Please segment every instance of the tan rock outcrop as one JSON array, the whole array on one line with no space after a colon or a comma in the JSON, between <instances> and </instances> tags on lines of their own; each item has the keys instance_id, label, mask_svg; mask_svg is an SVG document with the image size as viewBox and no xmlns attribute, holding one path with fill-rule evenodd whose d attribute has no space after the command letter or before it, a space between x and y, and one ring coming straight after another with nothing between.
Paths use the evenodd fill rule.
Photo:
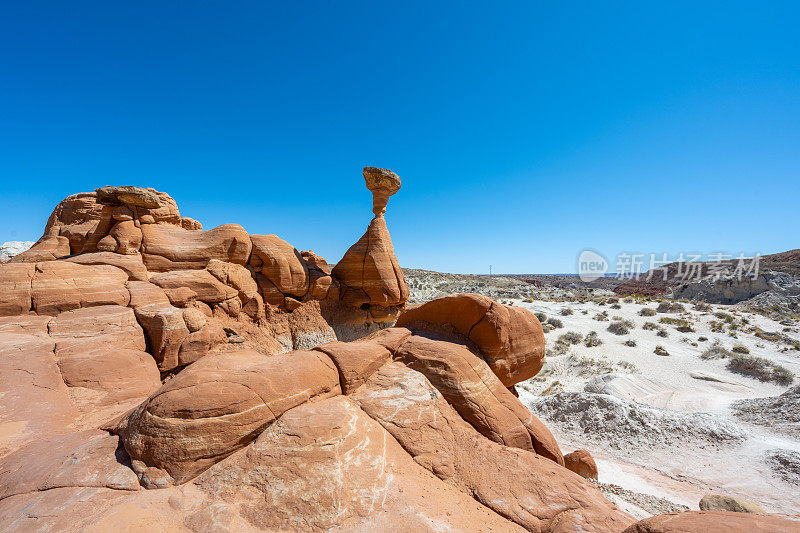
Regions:
<instances>
[{"instance_id":1,"label":"tan rock outcrop","mask_svg":"<svg viewBox=\"0 0 800 533\"><path fill-rule=\"evenodd\" d=\"M796 533L800 528L800 522L774 515L756 515L725 511L688 511L659 515L648 518L629 526L623 533L686 533L690 532L717 533L745 532L750 533Z\"/></svg>"},{"instance_id":2,"label":"tan rock outcrop","mask_svg":"<svg viewBox=\"0 0 800 533\"><path fill-rule=\"evenodd\" d=\"M259 270L282 294L302 298L308 291L309 286L308 267L307 263L295 248L275 235L252 235L253 250L250 264Z\"/></svg>"}]
</instances>

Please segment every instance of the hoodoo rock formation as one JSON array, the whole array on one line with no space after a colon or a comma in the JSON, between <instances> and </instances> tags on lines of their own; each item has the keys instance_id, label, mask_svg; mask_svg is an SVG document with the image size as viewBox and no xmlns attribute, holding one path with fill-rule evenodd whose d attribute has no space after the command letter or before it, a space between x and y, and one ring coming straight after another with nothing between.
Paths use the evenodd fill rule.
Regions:
<instances>
[{"instance_id":1,"label":"hoodoo rock formation","mask_svg":"<svg viewBox=\"0 0 800 533\"><path fill-rule=\"evenodd\" d=\"M274 531L278 530L419 531L681 531L724 524L744 530L789 531L795 523L778 517L717 512L659 516L639 523L613 505L587 478L597 477L596 463L585 449L564 456L552 434L514 395L514 385L539 373L545 360L542 326L532 313L473 294L452 295L406 310L408 291L384 219L388 198L400 189L400 179L391 171L367 167L363 176L373 195L373 219L366 233L333 268L312 251L301 252L275 235L250 235L234 223L204 231L198 221L181 216L175 201L165 193L137 187L106 187L68 197L56 207L39 242L0 270L0 531Z\"/></svg>"}]
</instances>

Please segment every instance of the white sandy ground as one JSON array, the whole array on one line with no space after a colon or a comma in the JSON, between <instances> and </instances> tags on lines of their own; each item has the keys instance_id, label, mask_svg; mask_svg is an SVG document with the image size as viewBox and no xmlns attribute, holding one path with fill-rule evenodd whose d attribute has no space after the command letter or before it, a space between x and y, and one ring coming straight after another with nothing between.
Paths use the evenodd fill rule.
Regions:
<instances>
[{"instance_id":1,"label":"white sandy ground","mask_svg":"<svg viewBox=\"0 0 800 533\"><path fill-rule=\"evenodd\" d=\"M733 313L765 331L781 331L787 327L765 317L722 306L712 306L712 312L692 311L692 304L684 304L687 313L660 313L650 318L637 315L644 306L655 308L656 302L644 304L619 302L621 310L594 303L504 300L563 321L563 327L547 333L547 364L538 377L518 385L521 400L537 414L536 403L540 393L558 381L566 392L581 392L589 381L611 370L620 376L605 391L625 400L666 410L670 413L711 412L709 425L718 424L744 434L740 441L717 443L689 438L666 445L638 444L635 436L621 444L600 435L584 434L560 420L543 418L554 433L565 452L580 448L589 449L597 460L600 482L615 484L630 490L661 497L696 510L702 494L713 491L751 499L761 504L767 511L794 514L800 513L800 486L789 484L777 476L765 459L768 451L778 449L800 452L800 441L784 435L771 432L769 427L750 425L733 416L730 406L735 400L775 396L788 388L728 371L725 359L703 360L699 355L717 340L728 350L735 344L744 344L752 355L764 357L800 375L800 351L779 352L786 345L761 339L750 333L738 332L737 337L712 332L709 322L720 319L713 315L714 310ZM595 347L574 344L566 355L554 355L553 346L559 335L572 330L583 335L595 330L603 343ZM696 332L679 333L673 325L659 324L670 333L667 338L657 337L656 332L641 329L646 321L657 323L663 316L688 318ZM615 315L636 323L630 334L618 336L606 330ZM589 372L576 364L582 357L604 361L607 368ZM671 354L667 357L654 354L655 345L660 345ZM592 318L602 311L608 311L609 321L597 321ZM796 340L800 338L796 325L786 334ZM565 307L573 309L573 315L561 316L560 310ZM628 347L622 343L635 338L637 347ZM628 509L636 514L649 515L644 510ZM635 365L635 372L629 366L619 366L620 361ZM691 375L711 377L717 381L696 378ZM682 339L698 343L696 348ZM709 340L697 342L702 335Z\"/></svg>"}]
</instances>

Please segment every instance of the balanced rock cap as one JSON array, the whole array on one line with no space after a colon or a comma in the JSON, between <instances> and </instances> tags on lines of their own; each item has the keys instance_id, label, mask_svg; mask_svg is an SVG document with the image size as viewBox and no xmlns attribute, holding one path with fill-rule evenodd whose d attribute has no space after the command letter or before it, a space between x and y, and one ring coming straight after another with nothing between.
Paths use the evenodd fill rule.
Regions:
<instances>
[{"instance_id":1,"label":"balanced rock cap","mask_svg":"<svg viewBox=\"0 0 800 533\"><path fill-rule=\"evenodd\" d=\"M398 175L390 170L376 167L364 167L363 174L367 187L373 194L373 212L376 216L380 216L385 213L389 198L399 190L401 186L401 181Z\"/></svg>"},{"instance_id":2,"label":"balanced rock cap","mask_svg":"<svg viewBox=\"0 0 800 533\"><path fill-rule=\"evenodd\" d=\"M127 204L133 206L151 209L155 209L161 206L160 200L154 189L131 186L105 186L95 190L97 197L97 201L102 204L113 205Z\"/></svg>"}]
</instances>

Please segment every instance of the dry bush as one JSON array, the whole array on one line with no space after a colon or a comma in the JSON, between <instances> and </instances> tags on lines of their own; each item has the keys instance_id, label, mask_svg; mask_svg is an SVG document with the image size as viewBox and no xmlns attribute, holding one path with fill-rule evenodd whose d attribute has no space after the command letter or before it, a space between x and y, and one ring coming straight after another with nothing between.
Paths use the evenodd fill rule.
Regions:
<instances>
[{"instance_id":1,"label":"dry bush","mask_svg":"<svg viewBox=\"0 0 800 533\"><path fill-rule=\"evenodd\" d=\"M726 358L732 355L730 351L724 348L719 342L715 342L715 343L704 351L700 356L703 359L715 359Z\"/></svg>"},{"instance_id":2,"label":"dry bush","mask_svg":"<svg viewBox=\"0 0 800 533\"><path fill-rule=\"evenodd\" d=\"M658 330L660 327L656 323L647 321L643 324L642 328L645 330Z\"/></svg>"},{"instance_id":3,"label":"dry bush","mask_svg":"<svg viewBox=\"0 0 800 533\"><path fill-rule=\"evenodd\" d=\"M660 313L672 313L683 312L685 309L683 305L677 302L662 301L657 307L656 311Z\"/></svg>"},{"instance_id":4,"label":"dry bush","mask_svg":"<svg viewBox=\"0 0 800 533\"><path fill-rule=\"evenodd\" d=\"M794 374L786 368L773 363L766 358L737 353L733 353L729 358L727 368L734 372L753 377L763 382L774 382L780 385L785 386L791 384L794 379Z\"/></svg>"},{"instance_id":5,"label":"dry bush","mask_svg":"<svg viewBox=\"0 0 800 533\"><path fill-rule=\"evenodd\" d=\"M667 356L671 355L667 352L668 351L662 347L664 346L658 345L657 345L654 350L654 354L661 356Z\"/></svg>"},{"instance_id":6,"label":"dry bush","mask_svg":"<svg viewBox=\"0 0 800 533\"><path fill-rule=\"evenodd\" d=\"M742 354L749 354L750 350L745 346L741 344L738 344L733 346L731 350L735 353Z\"/></svg>"},{"instance_id":7,"label":"dry bush","mask_svg":"<svg viewBox=\"0 0 800 533\"><path fill-rule=\"evenodd\" d=\"M655 310L651 308L647 307L645 307L640 310L638 314L643 317L654 316L657 314Z\"/></svg>"},{"instance_id":8,"label":"dry bush","mask_svg":"<svg viewBox=\"0 0 800 533\"><path fill-rule=\"evenodd\" d=\"M637 345L637 344L636 340L632 339L628 339L630 340L626 340L623 344L629 347L636 347Z\"/></svg>"},{"instance_id":9,"label":"dry bush","mask_svg":"<svg viewBox=\"0 0 800 533\"><path fill-rule=\"evenodd\" d=\"M590 331L586 336L584 340L584 345L587 347L593 347L598 346L602 344L602 340L598 338L598 334L594 331Z\"/></svg>"},{"instance_id":10,"label":"dry bush","mask_svg":"<svg viewBox=\"0 0 800 533\"><path fill-rule=\"evenodd\" d=\"M568 316L573 314L573 310L570 308L562 308L560 311L561 316Z\"/></svg>"},{"instance_id":11,"label":"dry bush","mask_svg":"<svg viewBox=\"0 0 800 533\"><path fill-rule=\"evenodd\" d=\"M608 326L607 331L617 335L625 335L631 332L629 330L635 327L634 323L628 320L618 320L613 322Z\"/></svg>"},{"instance_id":12,"label":"dry bush","mask_svg":"<svg viewBox=\"0 0 800 533\"><path fill-rule=\"evenodd\" d=\"M555 328L562 328L563 326L563 322L559 319L552 317L551 317L547 319L547 323Z\"/></svg>"}]
</instances>

